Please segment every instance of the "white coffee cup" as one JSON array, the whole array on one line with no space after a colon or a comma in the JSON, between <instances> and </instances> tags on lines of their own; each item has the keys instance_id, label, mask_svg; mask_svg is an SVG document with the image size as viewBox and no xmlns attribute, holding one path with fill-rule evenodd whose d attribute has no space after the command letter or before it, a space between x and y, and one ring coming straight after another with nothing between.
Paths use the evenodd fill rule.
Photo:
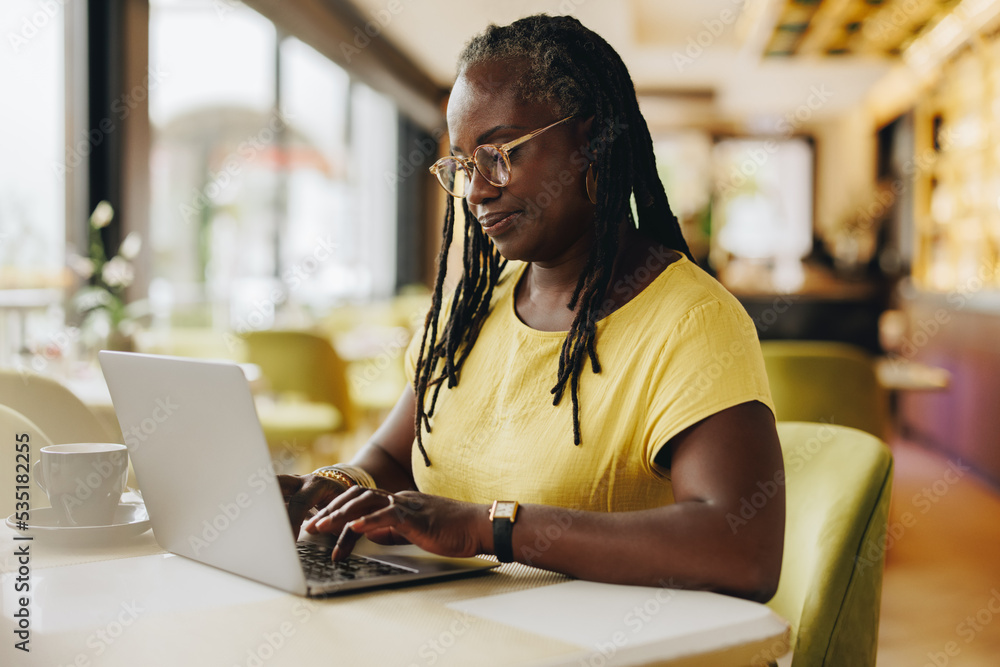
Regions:
<instances>
[{"instance_id":1,"label":"white coffee cup","mask_svg":"<svg viewBox=\"0 0 1000 667\"><path fill-rule=\"evenodd\" d=\"M111 524L125 487L128 471L128 454L125 445L114 443L76 443L45 446L40 451L40 459L34 466L33 470L36 482L45 492L60 523L67 526L98 526Z\"/></svg>"}]
</instances>

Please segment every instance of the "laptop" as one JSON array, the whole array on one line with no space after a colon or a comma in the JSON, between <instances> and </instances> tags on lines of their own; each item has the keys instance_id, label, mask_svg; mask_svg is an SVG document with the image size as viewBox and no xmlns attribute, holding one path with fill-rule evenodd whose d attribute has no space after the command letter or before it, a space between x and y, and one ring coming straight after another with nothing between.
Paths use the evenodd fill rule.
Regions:
<instances>
[{"instance_id":1,"label":"laptop","mask_svg":"<svg viewBox=\"0 0 1000 667\"><path fill-rule=\"evenodd\" d=\"M349 559L336 564L329 561L334 536L310 536L302 531L299 542L292 538L290 522L246 377L239 364L155 355L101 351L98 355L157 543L165 550L297 595L316 597L467 575L495 568L498 564L481 558L447 558L435 556L412 545L386 547L362 539Z\"/></svg>"}]
</instances>

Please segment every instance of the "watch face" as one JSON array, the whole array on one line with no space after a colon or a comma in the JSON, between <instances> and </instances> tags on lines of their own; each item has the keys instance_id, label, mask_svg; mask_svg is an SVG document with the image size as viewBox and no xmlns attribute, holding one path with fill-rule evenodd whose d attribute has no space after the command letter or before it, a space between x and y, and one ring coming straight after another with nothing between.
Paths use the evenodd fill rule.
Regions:
<instances>
[{"instance_id":1,"label":"watch face","mask_svg":"<svg viewBox=\"0 0 1000 667\"><path fill-rule=\"evenodd\" d=\"M517 501L496 501L492 518L504 518L513 520L517 509Z\"/></svg>"}]
</instances>

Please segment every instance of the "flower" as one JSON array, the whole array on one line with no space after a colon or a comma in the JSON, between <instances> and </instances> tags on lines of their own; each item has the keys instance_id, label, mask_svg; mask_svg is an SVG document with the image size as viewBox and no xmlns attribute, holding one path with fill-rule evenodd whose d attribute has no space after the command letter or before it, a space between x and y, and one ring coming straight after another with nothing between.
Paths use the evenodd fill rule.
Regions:
<instances>
[{"instance_id":1,"label":"flower","mask_svg":"<svg viewBox=\"0 0 1000 667\"><path fill-rule=\"evenodd\" d=\"M132 261L138 254L142 246L141 236L134 232L129 233L119 246L118 253L108 258L101 232L114 218L114 208L106 201L101 201L94 210L89 219L88 257L72 254L67 255L67 266L86 282L77 291L71 300L83 319L82 327L97 338L106 338L110 334L130 335L138 328L134 318L142 314L144 303L140 302L125 305L125 289L134 282L135 273Z\"/></svg>"},{"instance_id":2,"label":"flower","mask_svg":"<svg viewBox=\"0 0 1000 667\"><path fill-rule=\"evenodd\" d=\"M84 280L87 280L94 275L94 261L88 258L75 254L69 254L67 257L67 263L70 269Z\"/></svg>"},{"instance_id":3,"label":"flower","mask_svg":"<svg viewBox=\"0 0 1000 667\"><path fill-rule=\"evenodd\" d=\"M126 260L133 260L138 254L142 246L142 240L138 233L133 231L129 233L120 245L118 254Z\"/></svg>"},{"instance_id":4,"label":"flower","mask_svg":"<svg viewBox=\"0 0 1000 667\"><path fill-rule=\"evenodd\" d=\"M109 202L102 200L97 206L90 217L90 224L95 229L101 229L107 226L113 220L114 211Z\"/></svg>"},{"instance_id":5,"label":"flower","mask_svg":"<svg viewBox=\"0 0 1000 667\"><path fill-rule=\"evenodd\" d=\"M101 278L109 287L120 288L128 287L133 282L134 276L134 272L131 263L119 255L114 257L106 263L102 269Z\"/></svg>"}]
</instances>

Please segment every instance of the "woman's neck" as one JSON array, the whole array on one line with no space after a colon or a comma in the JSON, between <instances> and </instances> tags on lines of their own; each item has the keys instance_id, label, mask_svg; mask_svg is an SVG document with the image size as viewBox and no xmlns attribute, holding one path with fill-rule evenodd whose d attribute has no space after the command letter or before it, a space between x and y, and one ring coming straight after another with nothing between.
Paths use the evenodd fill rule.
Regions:
<instances>
[{"instance_id":1,"label":"woman's neck","mask_svg":"<svg viewBox=\"0 0 1000 667\"><path fill-rule=\"evenodd\" d=\"M567 331L582 304L578 303L571 312L567 307L591 252L592 244L579 244L557 262L533 262L528 265L516 291L516 309L520 319L533 328L545 331ZM611 298L613 303L606 315L625 304L654 279L671 260L662 263L659 271L644 270L640 277L646 280L636 280L637 267L646 263L652 252L659 248L672 256L676 256L641 234L628 220L619 226L618 250L613 264L606 298ZM623 282L630 288L613 290L613 286Z\"/></svg>"}]
</instances>

